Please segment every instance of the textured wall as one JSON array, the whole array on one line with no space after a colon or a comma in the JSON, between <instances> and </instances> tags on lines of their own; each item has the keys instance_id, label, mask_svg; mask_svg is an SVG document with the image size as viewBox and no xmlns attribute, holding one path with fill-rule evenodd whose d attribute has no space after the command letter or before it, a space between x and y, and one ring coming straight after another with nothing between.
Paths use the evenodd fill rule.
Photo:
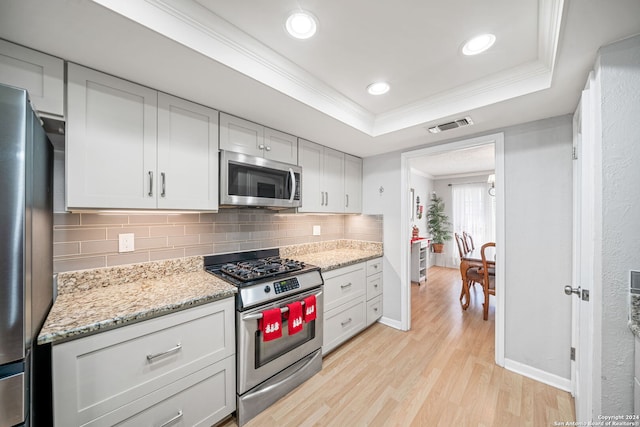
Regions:
<instances>
[{"instance_id":1,"label":"textured wall","mask_svg":"<svg viewBox=\"0 0 640 427\"><path fill-rule=\"evenodd\" d=\"M363 215L328 215L284 214L262 209L223 209L219 213L139 214L56 213L54 220L54 271L59 272L209 254L264 248L347 238L359 240L382 241L382 217ZM122 233L135 233L135 252L118 253L118 236ZM321 225L321 236L312 236L313 225Z\"/></svg>"},{"instance_id":2,"label":"textured wall","mask_svg":"<svg viewBox=\"0 0 640 427\"><path fill-rule=\"evenodd\" d=\"M634 339L628 327L629 304L629 270L640 270L640 184L640 119L640 35L602 48L600 55L600 68L596 70L601 84L602 158L602 186L601 190L602 210L602 271L601 330L595 333L601 335L601 348L594 348L601 356L600 389L594 391L595 398L600 397L600 401L594 402L594 410L606 415L633 414L633 385Z\"/></svg>"}]
</instances>

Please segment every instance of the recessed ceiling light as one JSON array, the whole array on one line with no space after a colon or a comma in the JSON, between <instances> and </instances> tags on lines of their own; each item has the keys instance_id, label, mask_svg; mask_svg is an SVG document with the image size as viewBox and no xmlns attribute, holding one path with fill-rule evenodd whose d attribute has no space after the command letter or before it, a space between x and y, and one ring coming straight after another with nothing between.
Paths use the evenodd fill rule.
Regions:
<instances>
[{"instance_id":1,"label":"recessed ceiling light","mask_svg":"<svg viewBox=\"0 0 640 427\"><path fill-rule=\"evenodd\" d=\"M475 55L483 52L490 48L494 43L496 39L495 35L491 34L483 34L473 38L466 42L462 49L463 55Z\"/></svg>"},{"instance_id":2,"label":"recessed ceiling light","mask_svg":"<svg viewBox=\"0 0 640 427\"><path fill-rule=\"evenodd\" d=\"M308 12L302 11L297 11L290 14L286 21L285 27L290 35L299 39L306 39L311 37L317 32L317 21L315 17Z\"/></svg>"},{"instance_id":3,"label":"recessed ceiling light","mask_svg":"<svg viewBox=\"0 0 640 427\"><path fill-rule=\"evenodd\" d=\"M372 95L380 95L384 94L388 92L390 88L389 84L385 82L377 82L369 85L367 88L368 93Z\"/></svg>"}]
</instances>

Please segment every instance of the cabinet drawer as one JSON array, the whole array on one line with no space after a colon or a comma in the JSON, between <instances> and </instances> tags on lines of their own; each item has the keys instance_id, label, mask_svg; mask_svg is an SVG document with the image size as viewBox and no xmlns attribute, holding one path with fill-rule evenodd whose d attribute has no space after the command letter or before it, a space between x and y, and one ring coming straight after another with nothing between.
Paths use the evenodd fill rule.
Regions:
<instances>
[{"instance_id":1,"label":"cabinet drawer","mask_svg":"<svg viewBox=\"0 0 640 427\"><path fill-rule=\"evenodd\" d=\"M365 281L365 264L361 263L355 265L331 271L323 275L325 281L324 288L325 296L324 303L326 312L354 299L360 298L364 299L366 290Z\"/></svg>"},{"instance_id":2,"label":"cabinet drawer","mask_svg":"<svg viewBox=\"0 0 640 427\"><path fill-rule=\"evenodd\" d=\"M380 257L366 262L367 272L367 276L382 272L382 258Z\"/></svg>"},{"instance_id":3,"label":"cabinet drawer","mask_svg":"<svg viewBox=\"0 0 640 427\"><path fill-rule=\"evenodd\" d=\"M108 426L159 426L163 425L202 426L210 426L221 420L235 410L235 357L231 356L175 382L143 398L95 420L86 425L91 427ZM173 423L168 422L173 419Z\"/></svg>"},{"instance_id":4,"label":"cabinet drawer","mask_svg":"<svg viewBox=\"0 0 640 427\"><path fill-rule=\"evenodd\" d=\"M154 391L235 353L234 334L234 308L233 297L220 301L76 340L54 346L52 352L54 391L54 413L57 425L71 425L82 424L121 407Z\"/></svg>"},{"instance_id":5,"label":"cabinet drawer","mask_svg":"<svg viewBox=\"0 0 640 427\"><path fill-rule=\"evenodd\" d=\"M372 324L382 316L382 295L372 299L367 302L366 326L370 326Z\"/></svg>"},{"instance_id":6,"label":"cabinet drawer","mask_svg":"<svg viewBox=\"0 0 640 427\"><path fill-rule=\"evenodd\" d=\"M367 300L371 299L382 294L382 273L377 273L377 274L367 277L367 290L366 294L367 296Z\"/></svg>"},{"instance_id":7,"label":"cabinet drawer","mask_svg":"<svg viewBox=\"0 0 640 427\"><path fill-rule=\"evenodd\" d=\"M326 354L337 346L363 329L366 325L366 306L364 301L360 300L356 300L330 311L325 313L323 337L323 354Z\"/></svg>"}]
</instances>

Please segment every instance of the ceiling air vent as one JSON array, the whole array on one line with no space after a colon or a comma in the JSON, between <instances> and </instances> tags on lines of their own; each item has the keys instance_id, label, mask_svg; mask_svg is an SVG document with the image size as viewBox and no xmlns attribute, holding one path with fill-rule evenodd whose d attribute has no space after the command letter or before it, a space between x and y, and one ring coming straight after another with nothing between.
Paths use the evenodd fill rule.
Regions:
<instances>
[{"instance_id":1,"label":"ceiling air vent","mask_svg":"<svg viewBox=\"0 0 640 427\"><path fill-rule=\"evenodd\" d=\"M467 117L450 122L438 125L428 128L430 133L439 133L439 132L474 124L471 118L467 116Z\"/></svg>"}]
</instances>

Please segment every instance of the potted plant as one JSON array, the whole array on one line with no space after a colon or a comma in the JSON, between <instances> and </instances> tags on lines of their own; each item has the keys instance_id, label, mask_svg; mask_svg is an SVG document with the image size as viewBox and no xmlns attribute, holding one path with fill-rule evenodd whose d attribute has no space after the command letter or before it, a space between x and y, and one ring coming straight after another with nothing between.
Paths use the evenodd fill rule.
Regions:
<instances>
[{"instance_id":1,"label":"potted plant","mask_svg":"<svg viewBox=\"0 0 640 427\"><path fill-rule=\"evenodd\" d=\"M449 228L450 224L448 217L444 212L445 206L441 198L435 195L435 192L432 197L431 202L427 211L427 230L431 236L433 252L438 253L442 253L444 244L446 240L450 240L452 237Z\"/></svg>"}]
</instances>

